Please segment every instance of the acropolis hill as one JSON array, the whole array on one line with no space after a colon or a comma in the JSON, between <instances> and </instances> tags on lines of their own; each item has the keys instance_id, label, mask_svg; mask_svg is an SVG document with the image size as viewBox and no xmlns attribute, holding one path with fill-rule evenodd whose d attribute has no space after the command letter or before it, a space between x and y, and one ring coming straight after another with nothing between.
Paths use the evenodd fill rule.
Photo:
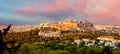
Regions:
<instances>
[{"instance_id":1,"label":"acropolis hill","mask_svg":"<svg viewBox=\"0 0 120 54\"><path fill-rule=\"evenodd\" d=\"M39 35L42 36L58 36L62 35L62 31L66 31L75 32L83 32L89 29L90 30L94 30L95 29L93 24L87 21L88 20L79 21L67 19L68 20L66 20L62 22L53 23L49 23L41 24L40 26L40 30Z\"/></svg>"}]
</instances>

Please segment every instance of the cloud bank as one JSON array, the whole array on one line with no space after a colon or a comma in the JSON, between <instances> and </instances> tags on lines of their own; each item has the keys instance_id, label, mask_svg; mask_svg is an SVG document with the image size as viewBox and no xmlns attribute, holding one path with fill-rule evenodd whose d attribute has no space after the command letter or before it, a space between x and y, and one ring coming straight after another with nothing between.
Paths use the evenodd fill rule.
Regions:
<instances>
[{"instance_id":1,"label":"cloud bank","mask_svg":"<svg viewBox=\"0 0 120 54\"><path fill-rule=\"evenodd\" d=\"M60 20L64 19L68 17L73 17L77 15L81 15L88 20L91 20L92 22L104 24L116 24L120 23L119 20L120 22L120 0L50 0L52 1L47 0L41 1L43 0L32 0L33 4L32 2L32 5L29 5L29 1L27 0L24 1L24 3L26 3L25 5L17 6L16 9L15 15L16 14L29 17L41 16L41 15L46 17L44 18L55 20ZM28 3L28 6L27 4Z\"/></svg>"}]
</instances>

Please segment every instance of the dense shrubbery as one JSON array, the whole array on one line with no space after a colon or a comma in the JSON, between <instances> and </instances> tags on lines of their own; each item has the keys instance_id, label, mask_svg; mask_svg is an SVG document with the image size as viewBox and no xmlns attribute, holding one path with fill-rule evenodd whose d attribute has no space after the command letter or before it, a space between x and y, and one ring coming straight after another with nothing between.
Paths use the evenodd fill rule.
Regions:
<instances>
[{"instance_id":1,"label":"dense shrubbery","mask_svg":"<svg viewBox=\"0 0 120 54\"><path fill-rule=\"evenodd\" d=\"M41 44L40 42L36 42L36 43L29 44L29 43L22 44L20 48L18 48L20 49L16 51L13 49L11 49L12 54L120 54L120 49L114 49L111 47L103 46L102 48L98 46L87 46L79 47L75 44L54 44L48 43L50 44L46 43L48 44ZM5 51L4 54L7 54L7 51Z\"/></svg>"}]
</instances>

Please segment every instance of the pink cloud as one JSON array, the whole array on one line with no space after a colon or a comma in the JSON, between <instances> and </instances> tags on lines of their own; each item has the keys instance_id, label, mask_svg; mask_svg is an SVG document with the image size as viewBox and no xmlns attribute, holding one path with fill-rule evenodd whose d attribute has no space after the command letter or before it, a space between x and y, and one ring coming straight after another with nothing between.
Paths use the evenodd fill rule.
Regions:
<instances>
[{"instance_id":1,"label":"pink cloud","mask_svg":"<svg viewBox=\"0 0 120 54\"><path fill-rule=\"evenodd\" d=\"M110 23L114 23L116 21L120 20L120 14L119 16L120 12L119 10L120 8L120 0L78 0L76 3L76 8L75 6L76 10L76 11L80 12L78 13L85 15L83 16L93 17L89 19L92 19L94 21L99 22L103 21L104 22L108 21L106 22ZM110 21L114 20L113 21L113 22Z\"/></svg>"},{"instance_id":2,"label":"pink cloud","mask_svg":"<svg viewBox=\"0 0 120 54\"><path fill-rule=\"evenodd\" d=\"M64 12L66 14L73 13L73 11L77 13L78 14L82 15L86 17L87 15L88 19L94 20L92 21L99 22L103 21L105 22L107 21L108 23L112 21L111 20L115 19L114 20L114 21L118 20L116 21L120 20L120 14L119 16L120 12L120 0L75 0L71 2L69 1L71 0L53 0L47 4L42 3L42 2L40 3L35 0L36 3L32 6L28 6L26 5L18 8L16 9L23 13L25 14L23 15L31 16L35 16L39 13L37 12L42 13L49 15L49 14L52 15L56 15L56 13ZM91 17L93 18L88 18Z\"/></svg>"},{"instance_id":3,"label":"pink cloud","mask_svg":"<svg viewBox=\"0 0 120 54\"><path fill-rule=\"evenodd\" d=\"M81 14L85 14L84 10L85 10L87 3L88 0L75 0L77 1L73 4L72 4L74 8L75 11Z\"/></svg>"},{"instance_id":4,"label":"pink cloud","mask_svg":"<svg viewBox=\"0 0 120 54\"><path fill-rule=\"evenodd\" d=\"M34 7L30 6L24 6L16 9L19 11L14 14L18 14L21 13L27 16L31 16L29 17L33 16L37 16L36 15L35 11L38 10Z\"/></svg>"},{"instance_id":5,"label":"pink cloud","mask_svg":"<svg viewBox=\"0 0 120 54\"><path fill-rule=\"evenodd\" d=\"M41 8L41 12L49 14L51 13L55 13L63 11L66 12L70 9L69 4L70 4L67 0L67 2L64 0L53 0L53 2L49 3L51 4L45 5Z\"/></svg>"},{"instance_id":6,"label":"pink cloud","mask_svg":"<svg viewBox=\"0 0 120 54\"><path fill-rule=\"evenodd\" d=\"M62 12L66 13L70 11L70 9L69 5L70 3L69 4L67 0L66 1L64 0L51 0L54 1L47 4L45 4L38 2L36 2L36 0L35 1L36 3L35 4L31 6L26 6L28 5L22 6L17 8L18 11L21 12L27 16L36 16L38 12L41 13L45 14L49 14L54 13L52 14L56 13L54 14L61 12Z\"/></svg>"}]
</instances>

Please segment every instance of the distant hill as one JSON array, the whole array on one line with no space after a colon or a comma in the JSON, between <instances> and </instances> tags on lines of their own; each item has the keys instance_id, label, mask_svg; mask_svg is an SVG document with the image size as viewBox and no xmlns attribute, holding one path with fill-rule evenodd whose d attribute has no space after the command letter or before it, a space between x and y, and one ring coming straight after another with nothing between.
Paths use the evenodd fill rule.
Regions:
<instances>
[{"instance_id":1,"label":"distant hill","mask_svg":"<svg viewBox=\"0 0 120 54\"><path fill-rule=\"evenodd\" d=\"M40 25L40 29L41 29L39 33L39 35L43 35L46 36L44 35L49 36L60 36L60 33L63 31L75 32L79 32L84 31L82 32L89 30L94 30L95 28L94 29L94 24L91 23L86 20L80 21L72 20L68 19L63 22L49 23L45 23Z\"/></svg>"}]
</instances>

